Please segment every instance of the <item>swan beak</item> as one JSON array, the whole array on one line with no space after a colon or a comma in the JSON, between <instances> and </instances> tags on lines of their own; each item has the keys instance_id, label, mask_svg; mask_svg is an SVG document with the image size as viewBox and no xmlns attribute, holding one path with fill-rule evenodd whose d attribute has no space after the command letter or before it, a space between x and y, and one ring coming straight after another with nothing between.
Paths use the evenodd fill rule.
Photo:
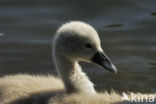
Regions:
<instances>
[{"instance_id":1,"label":"swan beak","mask_svg":"<svg viewBox=\"0 0 156 104\"><path fill-rule=\"evenodd\" d=\"M115 73L117 73L117 69L112 63L109 58L108 58L104 52L99 52L99 51L95 53L91 60L92 62L97 64L103 67L109 71Z\"/></svg>"}]
</instances>

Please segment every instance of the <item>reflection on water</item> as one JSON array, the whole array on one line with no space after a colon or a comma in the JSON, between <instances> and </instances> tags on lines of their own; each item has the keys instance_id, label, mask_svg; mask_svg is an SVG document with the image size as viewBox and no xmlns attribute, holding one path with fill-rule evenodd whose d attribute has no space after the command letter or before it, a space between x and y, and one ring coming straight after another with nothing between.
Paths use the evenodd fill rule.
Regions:
<instances>
[{"instance_id":1,"label":"reflection on water","mask_svg":"<svg viewBox=\"0 0 156 104\"><path fill-rule=\"evenodd\" d=\"M156 70L156 63L150 63L151 66L152 64L151 70Z\"/></svg>"},{"instance_id":2,"label":"reflection on water","mask_svg":"<svg viewBox=\"0 0 156 104\"><path fill-rule=\"evenodd\" d=\"M109 28L120 27L125 26L122 24L113 24L105 26L105 28Z\"/></svg>"},{"instance_id":3,"label":"reflection on water","mask_svg":"<svg viewBox=\"0 0 156 104\"><path fill-rule=\"evenodd\" d=\"M56 29L63 23L70 20L79 20L87 22L94 26L97 29L101 39L102 46L105 50L108 55L118 68L118 75L113 75L106 71L101 70L100 68L96 66L91 64L81 63L85 70L88 74L92 81L95 83L98 90L102 90L106 89L110 90L112 88L119 91L124 91L131 90L129 91L152 92L156 92L156 34L156 29L155 31L156 23L156 5L155 7L156 1L154 0L110 0L74 1L50 1L46 0L37 2L32 0L31 1L23 0L1 0L0 3L0 75L19 73L35 73L44 74L51 73L56 74L56 73L51 56L51 43L52 38L55 33Z\"/></svg>"},{"instance_id":4,"label":"reflection on water","mask_svg":"<svg viewBox=\"0 0 156 104\"><path fill-rule=\"evenodd\" d=\"M0 33L0 37L4 36L3 35L3 33Z\"/></svg>"},{"instance_id":5,"label":"reflection on water","mask_svg":"<svg viewBox=\"0 0 156 104\"><path fill-rule=\"evenodd\" d=\"M156 12L152 12L151 14L152 16L156 16Z\"/></svg>"}]
</instances>

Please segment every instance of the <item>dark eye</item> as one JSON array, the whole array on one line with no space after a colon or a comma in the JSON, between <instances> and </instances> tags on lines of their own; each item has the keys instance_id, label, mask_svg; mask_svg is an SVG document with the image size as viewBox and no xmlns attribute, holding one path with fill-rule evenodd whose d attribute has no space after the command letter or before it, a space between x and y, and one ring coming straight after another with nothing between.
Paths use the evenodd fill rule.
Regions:
<instances>
[{"instance_id":1,"label":"dark eye","mask_svg":"<svg viewBox=\"0 0 156 104\"><path fill-rule=\"evenodd\" d=\"M92 48L91 44L87 43L85 46L88 48Z\"/></svg>"}]
</instances>

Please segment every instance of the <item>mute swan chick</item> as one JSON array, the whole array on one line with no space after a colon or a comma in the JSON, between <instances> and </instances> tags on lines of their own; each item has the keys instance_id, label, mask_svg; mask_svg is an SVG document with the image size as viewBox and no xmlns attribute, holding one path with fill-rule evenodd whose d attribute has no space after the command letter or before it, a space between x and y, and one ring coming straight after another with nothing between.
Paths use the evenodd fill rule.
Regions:
<instances>
[{"instance_id":1,"label":"mute swan chick","mask_svg":"<svg viewBox=\"0 0 156 104\"><path fill-rule=\"evenodd\" d=\"M101 47L100 40L97 33L94 29L94 28L87 24L80 22L71 22L66 24L65 24L61 27L58 30L54 38L53 45L53 52L54 60L56 67L57 70L60 77L64 83L66 89L68 93L77 92L83 93L87 93L92 94L90 93L95 93L95 91L92 83L81 69L80 65L78 63L79 61L92 62L97 64L103 67L112 72L116 73L118 71L117 70L103 51Z\"/></svg>"},{"instance_id":2,"label":"mute swan chick","mask_svg":"<svg viewBox=\"0 0 156 104\"><path fill-rule=\"evenodd\" d=\"M81 61L94 63L114 73L117 73L117 69L106 55L101 47L99 38L97 33L94 28L87 24L82 22L77 21L73 21L65 24L58 29L54 38L53 43L53 47L52 49L54 62L57 71L61 80L58 78L51 75L47 76L20 75L6 76L0 79L0 104L116 104L121 101L122 97L115 93L109 94L107 92L103 93L97 93L94 88L93 84L82 70L78 62ZM125 104L125 102L122 103Z\"/></svg>"}]
</instances>

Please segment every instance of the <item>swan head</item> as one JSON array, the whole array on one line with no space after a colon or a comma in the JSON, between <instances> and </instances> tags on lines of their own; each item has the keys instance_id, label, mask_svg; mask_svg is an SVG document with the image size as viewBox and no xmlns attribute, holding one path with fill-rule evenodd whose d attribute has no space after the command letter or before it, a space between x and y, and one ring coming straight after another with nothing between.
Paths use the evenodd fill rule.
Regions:
<instances>
[{"instance_id":1,"label":"swan head","mask_svg":"<svg viewBox=\"0 0 156 104\"><path fill-rule=\"evenodd\" d=\"M80 61L96 63L97 64L114 73L117 73L117 70L110 60L106 55L103 50L101 46L100 41L98 34L94 28L88 24L78 21L73 21L63 25L58 29L54 38L53 48L55 53L55 55L64 56L62 57L66 58L71 61Z\"/></svg>"}]
</instances>

